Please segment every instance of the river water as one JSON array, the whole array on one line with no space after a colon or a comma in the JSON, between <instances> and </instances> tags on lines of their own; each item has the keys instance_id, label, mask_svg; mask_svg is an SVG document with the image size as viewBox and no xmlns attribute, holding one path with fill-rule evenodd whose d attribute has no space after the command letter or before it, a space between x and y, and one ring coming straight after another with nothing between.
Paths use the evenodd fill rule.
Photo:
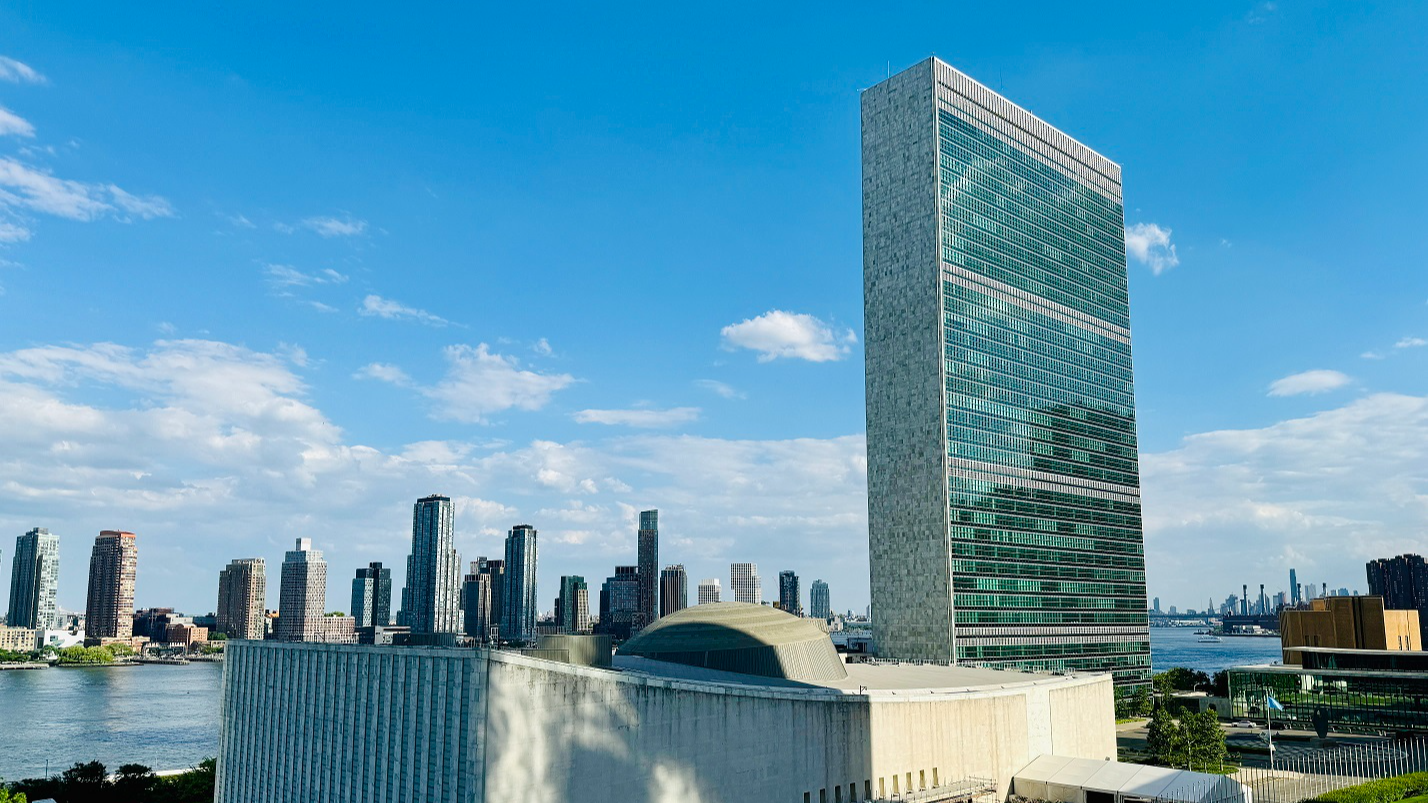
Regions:
<instances>
[{"instance_id":1,"label":"river water","mask_svg":"<svg viewBox=\"0 0 1428 803\"><path fill-rule=\"evenodd\" d=\"M51 774L82 761L102 761L112 771L124 763L141 763L155 770L184 768L217 753L219 696L223 664L197 662L180 666L149 664L134 666L0 671L0 778L11 780L45 775L47 759Z\"/></svg>"},{"instance_id":2,"label":"river water","mask_svg":"<svg viewBox=\"0 0 1428 803\"><path fill-rule=\"evenodd\" d=\"M102 761L112 770L125 763L140 763L157 770L184 768L217 753L221 664L195 663L184 666L146 665L117 668L73 668L0 672L0 778L11 780L38 776L59 771L79 761ZM1200 643L1191 628L1151 628L1152 660L1156 672L1182 665L1209 673L1231 666L1273 662L1280 659L1278 638L1226 638L1220 643Z\"/></svg>"}]
</instances>

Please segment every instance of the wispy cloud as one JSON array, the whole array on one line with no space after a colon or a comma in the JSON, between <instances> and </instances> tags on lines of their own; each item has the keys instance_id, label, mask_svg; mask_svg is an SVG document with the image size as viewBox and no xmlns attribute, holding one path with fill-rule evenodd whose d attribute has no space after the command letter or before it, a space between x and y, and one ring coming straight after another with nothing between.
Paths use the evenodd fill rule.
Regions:
<instances>
[{"instance_id":1,"label":"wispy cloud","mask_svg":"<svg viewBox=\"0 0 1428 803\"><path fill-rule=\"evenodd\" d=\"M301 222L302 226L326 238L357 236L363 234L367 228L367 221L349 217L339 218L327 216L317 216L305 219Z\"/></svg>"},{"instance_id":2,"label":"wispy cloud","mask_svg":"<svg viewBox=\"0 0 1428 803\"><path fill-rule=\"evenodd\" d=\"M349 277L331 269L326 269L313 273L305 273L289 265L277 264L269 264L265 271L268 283L276 288L305 287L317 285L333 285L346 283Z\"/></svg>"},{"instance_id":3,"label":"wispy cloud","mask_svg":"<svg viewBox=\"0 0 1428 803\"><path fill-rule=\"evenodd\" d=\"M836 330L833 326L811 315L777 310L772 310L756 317L723 327L721 334L724 347L730 350L743 348L759 352L758 362L767 362L780 358L791 358L820 362L840 360L849 353L851 344L858 340L851 329Z\"/></svg>"},{"instance_id":4,"label":"wispy cloud","mask_svg":"<svg viewBox=\"0 0 1428 803\"><path fill-rule=\"evenodd\" d=\"M13 83L42 84L48 80L41 74L26 64L12 58L0 55L0 81Z\"/></svg>"},{"instance_id":5,"label":"wispy cloud","mask_svg":"<svg viewBox=\"0 0 1428 803\"><path fill-rule=\"evenodd\" d=\"M738 390L729 384L717 380L709 379L701 379L694 382L695 386L708 390L726 399L743 399L747 398L747 394Z\"/></svg>"},{"instance_id":6,"label":"wispy cloud","mask_svg":"<svg viewBox=\"0 0 1428 803\"><path fill-rule=\"evenodd\" d=\"M398 366L391 364L374 362L364 366L352 375L355 379L372 379L403 387L409 386L413 383L410 376Z\"/></svg>"},{"instance_id":7,"label":"wispy cloud","mask_svg":"<svg viewBox=\"0 0 1428 803\"><path fill-rule=\"evenodd\" d=\"M1350 377L1338 371L1322 369L1317 369L1287 376L1270 384L1268 396L1288 396L1305 394L1314 395L1341 388L1352 381Z\"/></svg>"},{"instance_id":8,"label":"wispy cloud","mask_svg":"<svg viewBox=\"0 0 1428 803\"><path fill-rule=\"evenodd\" d=\"M11 222L0 221L0 243L10 243L23 242L29 240L32 234L29 229Z\"/></svg>"},{"instance_id":9,"label":"wispy cloud","mask_svg":"<svg viewBox=\"0 0 1428 803\"><path fill-rule=\"evenodd\" d=\"M408 306L394 300L384 298L375 294L368 294L358 309L359 314L368 317L377 317L390 320L411 320L431 326L442 327L452 325L452 322L424 310Z\"/></svg>"},{"instance_id":10,"label":"wispy cloud","mask_svg":"<svg viewBox=\"0 0 1428 803\"><path fill-rule=\"evenodd\" d=\"M0 207L42 213L76 221L92 221L107 215L126 222L131 214L144 219L173 216L174 212L168 201L159 196L135 196L112 184L94 184L59 178L8 157L0 157L0 189L9 191L0 191Z\"/></svg>"},{"instance_id":11,"label":"wispy cloud","mask_svg":"<svg viewBox=\"0 0 1428 803\"><path fill-rule=\"evenodd\" d=\"M701 410L696 407L678 407L666 409L586 409L573 414L573 419L580 423L595 423L609 425L619 425L640 428L668 428L698 420Z\"/></svg>"},{"instance_id":12,"label":"wispy cloud","mask_svg":"<svg viewBox=\"0 0 1428 803\"><path fill-rule=\"evenodd\" d=\"M553 356L553 349L547 338L541 337L532 347L532 351L541 356Z\"/></svg>"},{"instance_id":13,"label":"wispy cloud","mask_svg":"<svg viewBox=\"0 0 1428 803\"><path fill-rule=\"evenodd\" d=\"M32 124L5 107L0 106L0 136L16 136L34 138L35 130Z\"/></svg>"},{"instance_id":14,"label":"wispy cloud","mask_svg":"<svg viewBox=\"0 0 1428 803\"><path fill-rule=\"evenodd\" d=\"M1394 348L1399 349L1412 348L1416 348L1428 346L1428 340L1420 337L1404 337L1394 344Z\"/></svg>"},{"instance_id":15,"label":"wispy cloud","mask_svg":"<svg viewBox=\"0 0 1428 803\"><path fill-rule=\"evenodd\" d=\"M1179 264L1175 246L1171 241L1172 230L1153 223L1137 223L1125 228L1125 242L1128 255L1151 269L1153 274L1157 275Z\"/></svg>"},{"instance_id":16,"label":"wispy cloud","mask_svg":"<svg viewBox=\"0 0 1428 803\"><path fill-rule=\"evenodd\" d=\"M161 217L173 217L175 213L170 203L165 199L156 195L144 196L135 196L110 183L108 189L115 205L124 212L146 220Z\"/></svg>"},{"instance_id":17,"label":"wispy cloud","mask_svg":"<svg viewBox=\"0 0 1428 803\"><path fill-rule=\"evenodd\" d=\"M412 387L433 402L432 418L467 423L488 423L490 415L512 409L535 410L545 407L553 394L575 382L575 378L567 374L547 374L522 368L515 358L491 352L487 344L482 343L474 347L462 344L449 346L443 351L448 365L445 376L433 386L419 386L398 366L382 363L372 363L359 370L354 376L360 379L374 379L402 387Z\"/></svg>"}]
</instances>

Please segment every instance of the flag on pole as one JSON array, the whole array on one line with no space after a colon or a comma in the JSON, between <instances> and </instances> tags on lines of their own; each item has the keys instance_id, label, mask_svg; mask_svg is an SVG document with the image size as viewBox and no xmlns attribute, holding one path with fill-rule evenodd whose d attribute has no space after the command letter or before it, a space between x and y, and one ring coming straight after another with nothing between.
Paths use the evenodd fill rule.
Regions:
<instances>
[{"instance_id":1,"label":"flag on pole","mask_svg":"<svg viewBox=\"0 0 1428 803\"><path fill-rule=\"evenodd\" d=\"M1268 692L1266 694L1266 703L1271 710L1283 711L1284 707Z\"/></svg>"}]
</instances>

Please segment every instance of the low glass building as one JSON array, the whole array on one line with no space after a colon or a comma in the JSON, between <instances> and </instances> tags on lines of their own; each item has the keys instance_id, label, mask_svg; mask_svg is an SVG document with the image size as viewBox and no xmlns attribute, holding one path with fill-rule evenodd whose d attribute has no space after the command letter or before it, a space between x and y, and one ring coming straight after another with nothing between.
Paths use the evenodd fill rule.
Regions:
<instances>
[{"instance_id":1,"label":"low glass building","mask_svg":"<svg viewBox=\"0 0 1428 803\"><path fill-rule=\"evenodd\" d=\"M1265 665L1229 669L1230 693L1234 716L1262 720L1266 717L1266 693L1271 694L1285 709L1273 712L1273 719L1306 730L1315 730L1316 715L1321 713L1330 731L1357 733L1428 733L1428 653L1378 650L1301 648L1302 665Z\"/></svg>"}]
</instances>

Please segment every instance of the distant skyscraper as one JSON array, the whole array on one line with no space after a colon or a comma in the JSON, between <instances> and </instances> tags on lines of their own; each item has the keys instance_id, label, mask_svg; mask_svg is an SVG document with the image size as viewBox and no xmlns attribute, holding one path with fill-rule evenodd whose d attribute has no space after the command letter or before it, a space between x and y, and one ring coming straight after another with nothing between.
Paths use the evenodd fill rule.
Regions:
<instances>
[{"instance_id":1,"label":"distant skyscraper","mask_svg":"<svg viewBox=\"0 0 1428 803\"><path fill-rule=\"evenodd\" d=\"M1158 597L1155 597L1152 606L1151 610L1158 613L1160 612L1160 601Z\"/></svg>"},{"instance_id":2,"label":"distant skyscraper","mask_svg":"<svg viewBox=\"0 0 1428 803\"><path fill-rule=\"evenodd\" d=\"M521 641L530 641L536 638L537 599L536 595L537 531L529 525L522 524L515 527L510 531L505 543L505 570L501 627L501 637L506 640Z\"/></svg>"},{"instance_id":3,"label":"distant skyscraper","mask_svg":"<svg viewBox=\"0 0 1428 803\"><path fill-rule=\"evenodd\" d=\"M463 624L460 607L460 564L453 540L454 510L449 496L431 495L416 501L413 509L412 544L407 566L406 588L411 590L403 593L407 623L413 634L452 634L461 632Z\"/></svg>"},{"instance_id":4,"label":"distant skyscraper","mask_svg":"<svg viewBox=\"0 0 1428 803\"><path fill-rule=\"evenodd\" d=\"M880 656L975 663L992 667L1098 671L1111 666L1119 684L1148 682L1150 665L1120 167L934 57L862 93L865 332L870 565L874 636ZM1067 584L1066 565L1075 565L1085 581Z\"/></svg>"},{"instance_id":5,"label":"distant skyscraper","mask_svg":"<svg viewBox=\"0 0 1428 803\"><path fill-rule=\"evenodd\" d=\"M326 564L320 551L312 550L311 538L297 538L294 550L287 551L281 568L279 614L274 629L274 638L279 641L300 642L324 641L324 616L326 596Z\"/></svg>"},{"instance_id":6,"label":"distant skyscraper","mask_svg":"<svg viewBox=\"0 0 1428 803\"><path fill-rule=\"evenodd\" d=\"M798 575L790 570L780 571L779 578L779 600L781 609L795 616L802 616L803 612L801 603L800 586Z\"/></svg>"},{"instance_id":7,"label":"distant skyscraper","mask_svg":"<svg viewBox=\"0 0 1428 803\"><path fill-rule=\"evenodd\" d=\"M59 538L43 528L34 528L17 538L12 564L11 582L7 623L10 627L43 630L54 628L57 622L57 604L56 600L59 569Z\"/></svg>"},{"instance_id":8,"label":"distant skyscraper","mask_svg":"<svg viewBox=\"0 0 1428 803\"><path fill-rule=\"evenodd\" d=\"M1421 635L1428 639L1428 565L1422 556L1410 553L1391 558L1377 559L1366 564L1368 589L1369 595L1383 597L1385 608L1403 610L1410 609L1419 611ZM1312 599L1314 593L1313 584L1309 584L1309 594Z\"/></svg>"},{"instance_id":9,"label":"distant skyscraper","mask_svg":"<svg viewBox=\"0 0 1428 803\"><path fill-rule=\"evenodd\" d=\"M832 616L828 584L820 579L814 581L810 586L810 616L818 619L829 620Z\"/></svg>"},{"instance_id":10,"label":"distant skyscraper","mask_svg":"<svg viewBox=\"0 0 1428 803\"><path fill-rule=\"evenodd\" d=\"M721 601L721 584L719 578L710 578L702 580L698 586L697 596L698 604L702 604L717 603Z\"/></svg>"},{"instance_id":11,"label":"distant skyscraper","mask_svg":"<svg viewBox=\"0 0 1428 803\"><path fill-rule=\"evenodd\" d=\"M215 629L231 639L261 640L265 637L266 579L265 561L261 558L233 559L219 574L219 588Z\"/></svg>"},{"instance_id":12,"label":"distant skyscraper","mask_svg":"<svg viewBox=\"0 0 1428 803\"><path fill-rule=\"evenodd\" d=\"M352 584L351 614L355 620L354 625L359 628L374 627L386 627L391 624L390 615L391 582L390 569L385 567L379 562L372 562L368 567L357 569Z\"/></svg>"},{"instance_id":13,"label":"distant skyscraper","mask_svg":"<svg viewBox=\"0 0 1428 803\"><path fill-rule=\"evenodd\" d=\"M638 609L634 625L634 630L639 630L653 622L658 616L659 579L659 554L658 509L642 511L639 515L638 544L637 560L639 576L639 596Z\"/></svg>"},{"instance_id":14,"label":"distant skyscraper","mask_svg":"<svg viewBox=\"0 0 1428 803\"><path fill-rule=\"evenodd\" d=\"M757 565L753 563L731 563L731 590L734 596L734 601L755 604L761 604L762 600L761 582L757 572Z\"/></svg>"},{"instance_id":15,"label":"distant skyscraper","mask_svg":"<svg viewBox=\"0 0 1428 803\"><path fill-rule=\"evenodd\" d=\"M1297 579L1296 569L1292 568L1289 571L1289 592L1292 604L1297 605L1301 602L1301 591Z\"/></svg>"},{"instance_id":16,"label":"distant skyscraper","mask_svg":"<svg viewBox=\"0 0 1428 803\"><path fill-rule=\"evenodd\" d=\"M660 613L662 617L683 609L688 606L687 583L687 575L683 565L678 564L666 567L661 574Z\"/></svg>"},{"instance_id":17,"label":"distant skyscraper","mask_svg":"<svg viewBox=\"0 0 1428 803\"><path fill-rule=\"evenodd\" d=\"M582 576L562 576L559 595L557 599L556 619L561 632L572 634L586 633L590 631L590 621L587 584Z\"/></svg>"},{"instance_id":18,"label":"distant skyscraper","mask_svg":"<svg viewBox=\"0 0 1428 803\"><path fill-rule=\"evenodd\" d=\"M132 636L134 592L137 566L136 535L130 532L105 530L99 534L92 549L86 611L86 636L91 639L128 639Z\"/></svg>"},{"instance_id":19,"label":"distant skyscraper","mask_svg":"<svg viewBox=\"0 0 1428 803\"><path fill-rule=\"evenodd\" d=\"M493 618L493 585L490 564L502 565L502 561L489 561L483 556L470 563L470 571L463 580L462 607L464 618L463 633L477 639L483 640L491 635L492 625L499 620Z\"/></svg>"},{"instance_id":20,"label":"distant skyscraper","mask_svg":"<svg viewBox=\"0 0 1428 803\"><path fill-rule=\"evenodd\" d=\"M630 637L639 614L639 574L637 566L617 566L615 575L608 578L602 586L600 594L600 632L610 635L617 640L623 640Z\"/></svg>"}]
</instances>

